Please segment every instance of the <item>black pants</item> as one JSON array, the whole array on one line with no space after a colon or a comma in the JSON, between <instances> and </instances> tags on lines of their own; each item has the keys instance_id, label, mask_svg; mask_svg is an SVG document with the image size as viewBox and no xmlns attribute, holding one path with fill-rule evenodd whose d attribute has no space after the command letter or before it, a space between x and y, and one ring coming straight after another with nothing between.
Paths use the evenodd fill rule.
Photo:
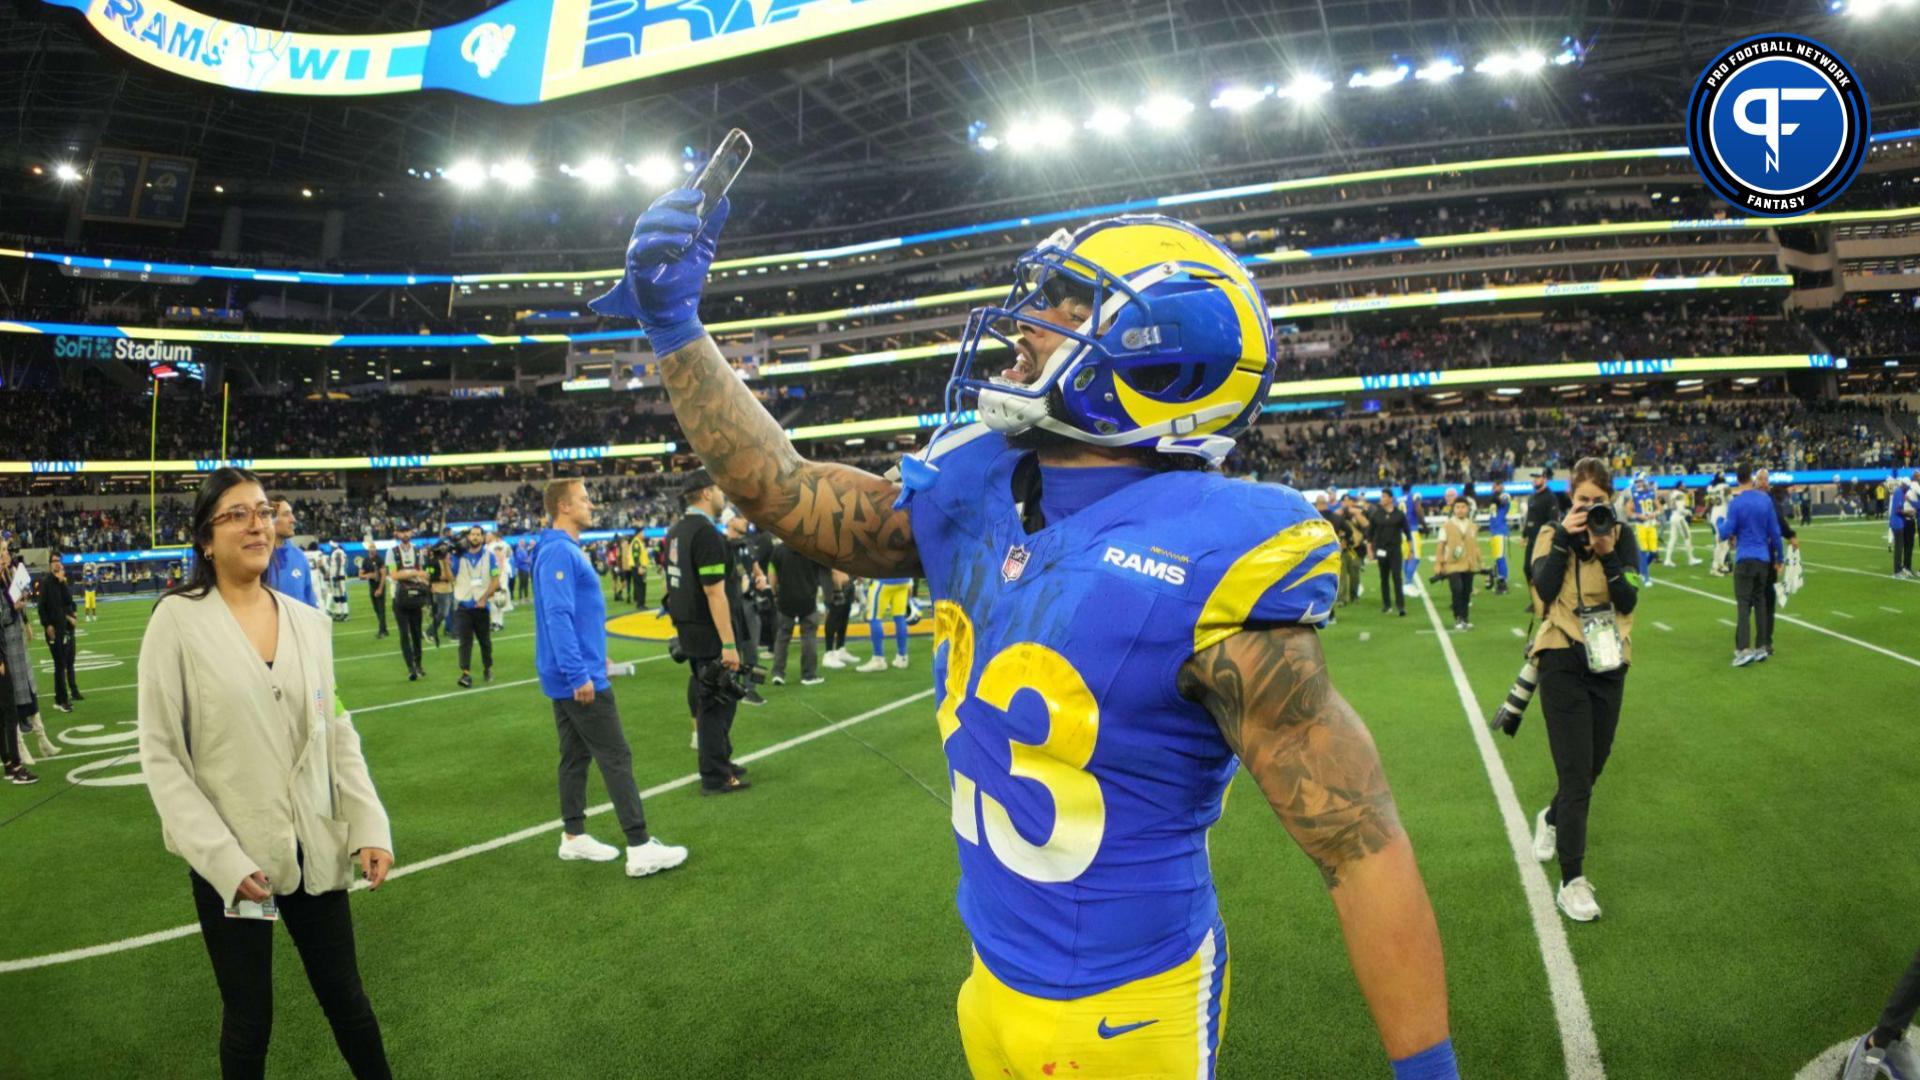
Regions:
<instances>
[{"instance_id":1,"label":"black pants","mask_svg":"<svg viewBox=\"0 0 1920 1080\"><path fill-rule=\"evenodd\" d=\"M432 593L433 624L431 634L438 648L443 633L450 635L456 631L451 622L455 608L452 593L450 591Z\"/></svg>"},{"instance_id":2,"label":"black pants","mask_svg":"<svg viewBox=\"0 0 1920 1080\"><path fill-rule=\"evenodd\" d=\"M76 638L71 627L61 628L56 626L50 649L54 667L53 678L57 705L67 705L71 697L77 697L79 693L75 676L75 667L77 648Z\"/></svg>"},{"instance_id":3,"label":"black pants","mask_svg":"<svg viewBox=\"0 0 1920 1080\"><path fill-rule=\"evenodd\" d=\"M771 675L785 677L790 643L797 635L801 648L801 679L812 679L818 674L815 634L820 619L816 611L809 611L800 616L778 615L779 620L772 652Z\"/></svg>"},{"instance_id":4,"label":"black pants","mask_svg":"<svg viewBox=\"0 0 1920 1080\"><path fill-rule=\"evenodd\" d=\"M836 600L829 604L825 622L824 648L829 652L844 648L846 643L852 600L849 596L842 600Z\"/></svg>"},{"instance_id":5,"label":"black pants","mask_svg":"<svg viewBox=\"0 0 1920 1080\"><path fill-rule=\"evenodd\" d=\"M1876 1045L1885 1046L1901 1036L1913 1022L1920 1007L1920 953L1916 953L1914 959L1900 980L1888 1001L1874 1033Z\"/></svg>"},{"instance_id":6,"label":"black pants","mask_svg":"<svg viewBox=\"0 0 1920 1080\"><path fill-rule=\"evenodd\" d=\"M487 605L482 604L472 608L457 608L455 615L455 622L459 631L459 662L462 673L469 673L471 669L472 648L475 640L479 642L483 668L489 672L492 666L491 611Z\"/></svg>"},{"instance_id":7,"label":"black pants","mask_svg":"<svg viewBox=\"0 0 1920 1080\"><path fill-rule=\"evenodd\" d=\"M552 701L559 742L558 784L564 831L577 836L585 833L586 787L588 763L597 764L617 819L629 846L645 845L649 838L640 794L633 776L631 749L620 722L616 700L611 689L596 691L593 701L583 706L569 697Z\"/></svg>"},{"instance_id":8,"label":"black pants","mask_svg":"<svg viewBox=\"0 0 1920 1080\"><path fill-rule=\"evenodd\" d=\"M395 618L398 625L400 648L405 662L410 672L421 668L423 650L423 637L422 622L425 609L421 606L408 606L396 602L394 609Z\"/></svg>"},{"instance_id":9,"label":"black pants","mask_svg":"<svg viewBox=\"0 0 1920 1080\"><path fill-rule=\"evenodd\" d=\"M297 892L276 898L281 917L298 951L310 985L332 1029L336 1045L354 1077L364 1080L380 1080L391 1077L376 1016L364 991L357 965L352 919L346 890L338 890L317 896ZM223 1080L264 1077L272 1020L272 923L224 917L225 902L204 879L190 871L193 895L204 940L223 1002L219 1055Z\"/></svg>"},{"instance_id":10,"label":"black pants","mask_svg":"<svg viewBox=\"0 0 1920 1080\"><path fill-rule=\"evenodd\" d=\"M1546 818L1556 828L1563 883L1582 875L1592 791L1610 755L1619 721L1627 667L1599 675L1588 670L1584 648L1546 649L1536 655L1539 695L1559 785Z\"/></svg>"},{"instance_id":11,"label":"black pants","mask_svg":"<svg viewBox=\"0 0 1920 1080\"><path fill-rule=\"evenodd\" d=\"M521 570L517 569L512 581L512 595L514 599L526 599L530 593L530 581L531 567Z\"/></svg>"},{"instance_id":12,"label":"black pants","mask_svg":"<svg viewBox=\"0 0 1920 1080\"><path fill-rule=\"evenodd\" d=\"M1403 558L1398 548L1388 548L1386 555L1376 558L1381 580L1381 603L1383 613L1391 609L1404 613L1405 609L1403 563Z\"/></svg>"},{"instance_id":13,"label":"black pants","mask_svg":"<svg viewBox=\"0 0 1920 1080\"><path fill-rule=\"evenodd\" d=\"M719 789L738 772L732 761L731 731L738 705L737 701L722 701L707 689L701 675L709 668L721 664L718 657L692 659L687 692L688 707L694 719L699 744L698 769L703 787Z\"/></svg>"},{"instance_id":14,"label":"black pants","mask_svg":"<svg viewBox=\"0 0 1920 1080\"><path fill-rule=\"evenodd\" d=\"M1893 534L1893 572L1897 574L1904 570L1911 571L1913 567L1913 560L1916 532L1920 532L1920 527L1910 525Z\"/></svg>"},{"instance_id":15,"label":"black pants","mask_svg":"<svg viewBox=\"0 0 1920 1080\"><path fill-rule=\"evenodd\" d=\"M1764 649L1770 648L1773 636L1775 597L1772 587L1772 566L1764 560L1744 559L1736 562L1733 571L1737 608L1736 635L1736 650L1746 651L1751 645ZM1749 612L1753 617L1753 636L1749 635Z\"/></svg>"},{"instance_id":16,"label":"black pants","mask_svg":"<svg viewBox=\"0 0 1920 1080\"><path fill-rule=\"evenodd\" d=\"M647 574L644 568L637 568L632 571L631 597L636 610L644 610L646 606L648 587Z\"/></svg>"},{"instance_id":17,"label":"black pants","mask_svg":"<svg viewBox=\"0 0 1920 1080\"><path fill-rule=\"evenodd\" d=\"M23 763L19 753L19 731L10 672L0 675L0 762L9 767L19 766Z\"/></svg>"},{"instance_id":18,"label":"black pants","mask_svg":"<svg viewBox=\"0 0 1920 1080\"><path fill-rule=\"evenodd\" d=\"M1457 622L1468 622L1473 592L1473 576L1471 572L1459 571L1447 575L1451 591L1451 604L1453 616Z\"/></svg>"},{"instance_id":19,"label":"black pants","mask_svg":"<svg viewBox=\"0 0 1920 1080\"><path fill-rule=\"evenodd\" d=\"M387 616L387 601L384 589L376 588L370 585L370 600L378 621L378 633L383 635L388 633Z\"/></svg>"}]
</instances>

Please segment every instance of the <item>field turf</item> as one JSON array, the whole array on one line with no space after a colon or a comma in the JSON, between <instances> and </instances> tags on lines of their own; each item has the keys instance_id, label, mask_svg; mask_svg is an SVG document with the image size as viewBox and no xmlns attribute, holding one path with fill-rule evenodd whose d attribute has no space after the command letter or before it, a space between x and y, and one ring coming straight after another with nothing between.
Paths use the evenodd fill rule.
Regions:
<instances>
[{"instance_id":1,"label":"field turf","mask_svg":"<svg viewBox=\"0 0 1920 1080\"><path fill-rule=\"evenodd\" d=\"M1806 587L1784 610L1772 661L1732 670L1731 584L1698 568L1660 568L1641 600L1620 740L1596 793L1587 867L1606 915L1588 926L1534 913L1558 871L1515 856L1514 839L1553 792L1553 775L1537 704L1517 738L1477 736L1478 710L1496 706L1520 664L1521 600L1476 594L1473 632L1450 634L1443 588L1399 618L1380 615L1371 566L1367 594L1323 633L1336 681L1374 731L1434 901L1446 948L1454 1035L1465 1077L1788 1078L1868 1026L1920 939L1920 862L1907 855L1920 799L1908 769L1920 751L1920 584L1890 580L1882 526L1828 521L1805 530ZM613 865L557 862L556 746L550 710L532 680L531 610L516 610L500 638L493 686L458 691L452 643L426 653L427 681L407 682L394 638L375 642L364 590L354 589L354 619L336 628L337 678L394 824L400 872L376 894L353 895L362 969L399 1077L951 1078L965 1075L952 1006L970 954L951 902L957 873L923 637L908 671L830 672L825 686L768 688L768 706L742 709L734 735L756 787L741 796L706 800L695 790L682 670L655 643L614 639L612 657L642 663L614 684L655 833L692 849L684 869L635 882ZM72 715L45 712L67 754L38 766L40 785L0 788L0 1078L214 1077L218 995L195 930L184 864L163 850L155 816L132 759L135 663L147 602L108 603L80 640L84 701ZM1242 775L1210 844L1232 946L1232 1002L1219 1073L1222 1078L1380 1078L1389 1074L1317 875ZM346 1076L287 937L277 931L275 1077ZM619 840L595 775L593 832Z\"/></svg>"}]
</instances>

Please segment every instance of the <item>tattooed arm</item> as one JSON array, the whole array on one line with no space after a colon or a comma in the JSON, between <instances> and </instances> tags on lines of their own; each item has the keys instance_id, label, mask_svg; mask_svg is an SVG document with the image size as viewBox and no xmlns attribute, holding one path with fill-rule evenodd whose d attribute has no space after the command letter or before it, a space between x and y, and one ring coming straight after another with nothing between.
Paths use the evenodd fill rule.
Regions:
<instances>
[{"instance_id":1,"label":"tattooed arm","mask_svg":"<svg viewBox=\"0 0 1920 1080\"><path fill-rule=\"evenodd\" d=\"M1316 631L1303 626L1277 626L1243 631L1195 655L1180 672L1180 692L1208 710L1294 840L1316 863L1329 889L1344 934L1351 963L1390 1059L1423 1051L1448 1037L1447 996L1440 939L1430 903L1374 744L1363 722L1332 686Z\"/></svg>"},{"instance_id":2,"label":"tattooed arm","mask_svg":"<svg viewBox=\"0 0 1920 1080\"><path fill-rule=\"evenodd\" d=\"M893 508L899 485L851 466L802 460L785 433L725 361L710 337L703 336L660 359L660 370L677 417L691 445L718 484L749 518L819 563L859 576L878 577L918 574L919 564L906 510Z\"/></svg>"}]
</instances>

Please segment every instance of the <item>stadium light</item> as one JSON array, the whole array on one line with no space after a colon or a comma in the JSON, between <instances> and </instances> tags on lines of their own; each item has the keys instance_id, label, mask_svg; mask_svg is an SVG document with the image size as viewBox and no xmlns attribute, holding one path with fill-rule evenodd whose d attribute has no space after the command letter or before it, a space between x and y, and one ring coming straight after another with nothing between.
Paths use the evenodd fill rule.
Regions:
<instances>
[{"instance_id":1,"label":"stadium light","mask_svg":"<svg viewBox=\"0 0 1920 1080\"><path fill-rule=\"evenodd\" d=\"M993 152L1002 144L999 137L989 134L982 134L976 141L976 145L982 152Z\"/></svg>"},{"instance_id":2,"label":"stadium light","mask_svg":"<svg viewBox=\"0 0 1920 1080\"><path fill-rule=\"evenodd\" d=\"M1151 97L1136 109L1136 115L1150 126L1164 130L1175 129L1182 125L1194 108L1193 103L1187 99L1168 94L1158 94Z\"/></svg>"},{"instance_id":3,"label":"stadium light","mask_svg":"<svg viewBox=\"0 0 1920 1080\"><path fill-rule=\"evenodd\" d=\"M1529 49L1514 53L1494 53L1476 64L1474 70L1478 73L1499 77L1514 73L1531 74L1538 71L1546 65L1547 59L1538 50Z\"/></svg>"},{"instance_id":4,"label":"stadium light","mask_svg":"<svg viewBox=\"0 0 1920 1080\"><path fill-rule=\"evenodd\" d=\"M461 189L475 189L485 182L486 172L478 163L470 160L464 160L442 171L445 178Z\"/></svg>"},{"instance_id":5,"label":"stadium light","mask_svg":"<svg viewBox=\"0 0 1920 1080\"><path fill-rule=\"evenodd\" d=\"M1383 89L1405 81L1411 73L1410 65L1402 63L1387 68L1383 68L1370 72L1355 71L1348 82L1349 88L1363 88Z\"/></svg>"},{"instance_id":6,"label":"stadium light","mask_svg":"<svg viewBox=\"0 0 1920 1080\"><path fill-rule=\"evenodd\" d=\"M532 183L535 177L535 171L532 165L522 159L503 162L491 167L488 172L489 176L500 181L510 189L524 189Z\"/></svg>"},{"instance_id":7,"label":"stadium light","mask_svg":"<svg viewBox=\"0 0 1920 1080\"><path fill-rule=\"evenodd\" d=\"M662 189L670 187L676 182L677 172L673 163L662 155L652 155L638 163L627 165L627 172L649 188Z\"/></svg>"},{"instance_id":8,"label":"stadium light","mask_svg":"<svg viewBox=\"0 0 1920 1080\"><path fill-rule=\"evenodd\" d=\"M64 183L76 182L82 178L80 170L70 163L62 162L55 165L54 172L57 179Z\"/></svg>"},{"instance_id":9,"label":"stadium light","mask_svg":"<svg viewBox=\"0 0 1920 1080\"><path fill-rule=\"evenodd\" d=\"M616 168L612 161L603 157L594 157L578 167L570 170L571 174L591 188L604 188L616 179Z\"/></svg>"},{"instance_id":10,"label":"stadium light","mask_svg":"<svg viewBox=\"0 0 1920 1080\"><path fill-rule=\"evenodd\" d=\"M1276 88L1269 84L1263 87L1230 86L1222 88L1209 103L1210 107L1217 110L1223 109L1235 112L1244 112L1276 94Z\"/></svg>"},{"instance_id":11,"label":"stadium light","mask_svg":"<svg viewBox=\"0 0 1920 1080\"><path fill-rule=\"evenodd\" d=\"M311 188L303 188L301 190L301 195L305 198L310 198L313 196L313 192Z\"/></svg>"},{"instance_id":12,"label":"stadium light","mask_svg":"<svg viewBox=\"0 0 1920 1080\"><path fill-rule=\"evenodd\" d=\"M1313 73L1303 73L1296 76L1279 92L1279 96L1289 98L1297 104L1310 104L1333 89L1333 83Z\"/></svg>"},{"instance_id":13,"label":"stadium light","mask_svg":"<svg viewBox=\"0 0 1920 1080\"><path fill-rule=\"evenodd\" d=\"M1124 131L1130 122L1130 115L1123 110L1112 106L1102 106L1095 110L1083 126L1091 132L1105 136L1115 136Z\"/></svg>"},{"instance_id":14,"label":"stadium light","mask_svg":"<svg viewBox=\"0 0 1920 1080\"><path fill-rule=\"evenodd\" d=\"M1041 114L1031 119L1015 121L1009 124L1003 140L990 135L982 136L982 140L995 139L996 145L1003 143L1014 152L1027 152L1058 144L1070 136L1071 128L1058 114Z\"/></svg>"},{"instance_id":15,"label":"stadium light","mask_svg":"<svg viewBox=\"0 0 1920 1080\"><path fill-rule=\"evenodd\" d=\"M1440 57L1414 72L1414 79L1438 85L1465 71L1465 68L1450 57Z\"/></svg>"}]
</instances>

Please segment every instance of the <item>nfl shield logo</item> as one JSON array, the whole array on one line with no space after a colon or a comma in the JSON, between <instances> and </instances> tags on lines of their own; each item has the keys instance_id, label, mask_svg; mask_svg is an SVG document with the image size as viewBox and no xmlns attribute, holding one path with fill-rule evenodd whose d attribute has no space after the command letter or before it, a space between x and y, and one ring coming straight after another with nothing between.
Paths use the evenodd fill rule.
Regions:
<instances>
[{"instance_id":1,"label":"nfl shield logo","mask_svg":"<svg viewBox=\"0 0 1920 1080\"><path fill-rule=\"evenodd\" d=\"M1030 551L1023 546L1013 545L1009 549L1001 567L1003 581L1012 582L1021 576L1030 558Z\"/></svg>"}]
</instances>

